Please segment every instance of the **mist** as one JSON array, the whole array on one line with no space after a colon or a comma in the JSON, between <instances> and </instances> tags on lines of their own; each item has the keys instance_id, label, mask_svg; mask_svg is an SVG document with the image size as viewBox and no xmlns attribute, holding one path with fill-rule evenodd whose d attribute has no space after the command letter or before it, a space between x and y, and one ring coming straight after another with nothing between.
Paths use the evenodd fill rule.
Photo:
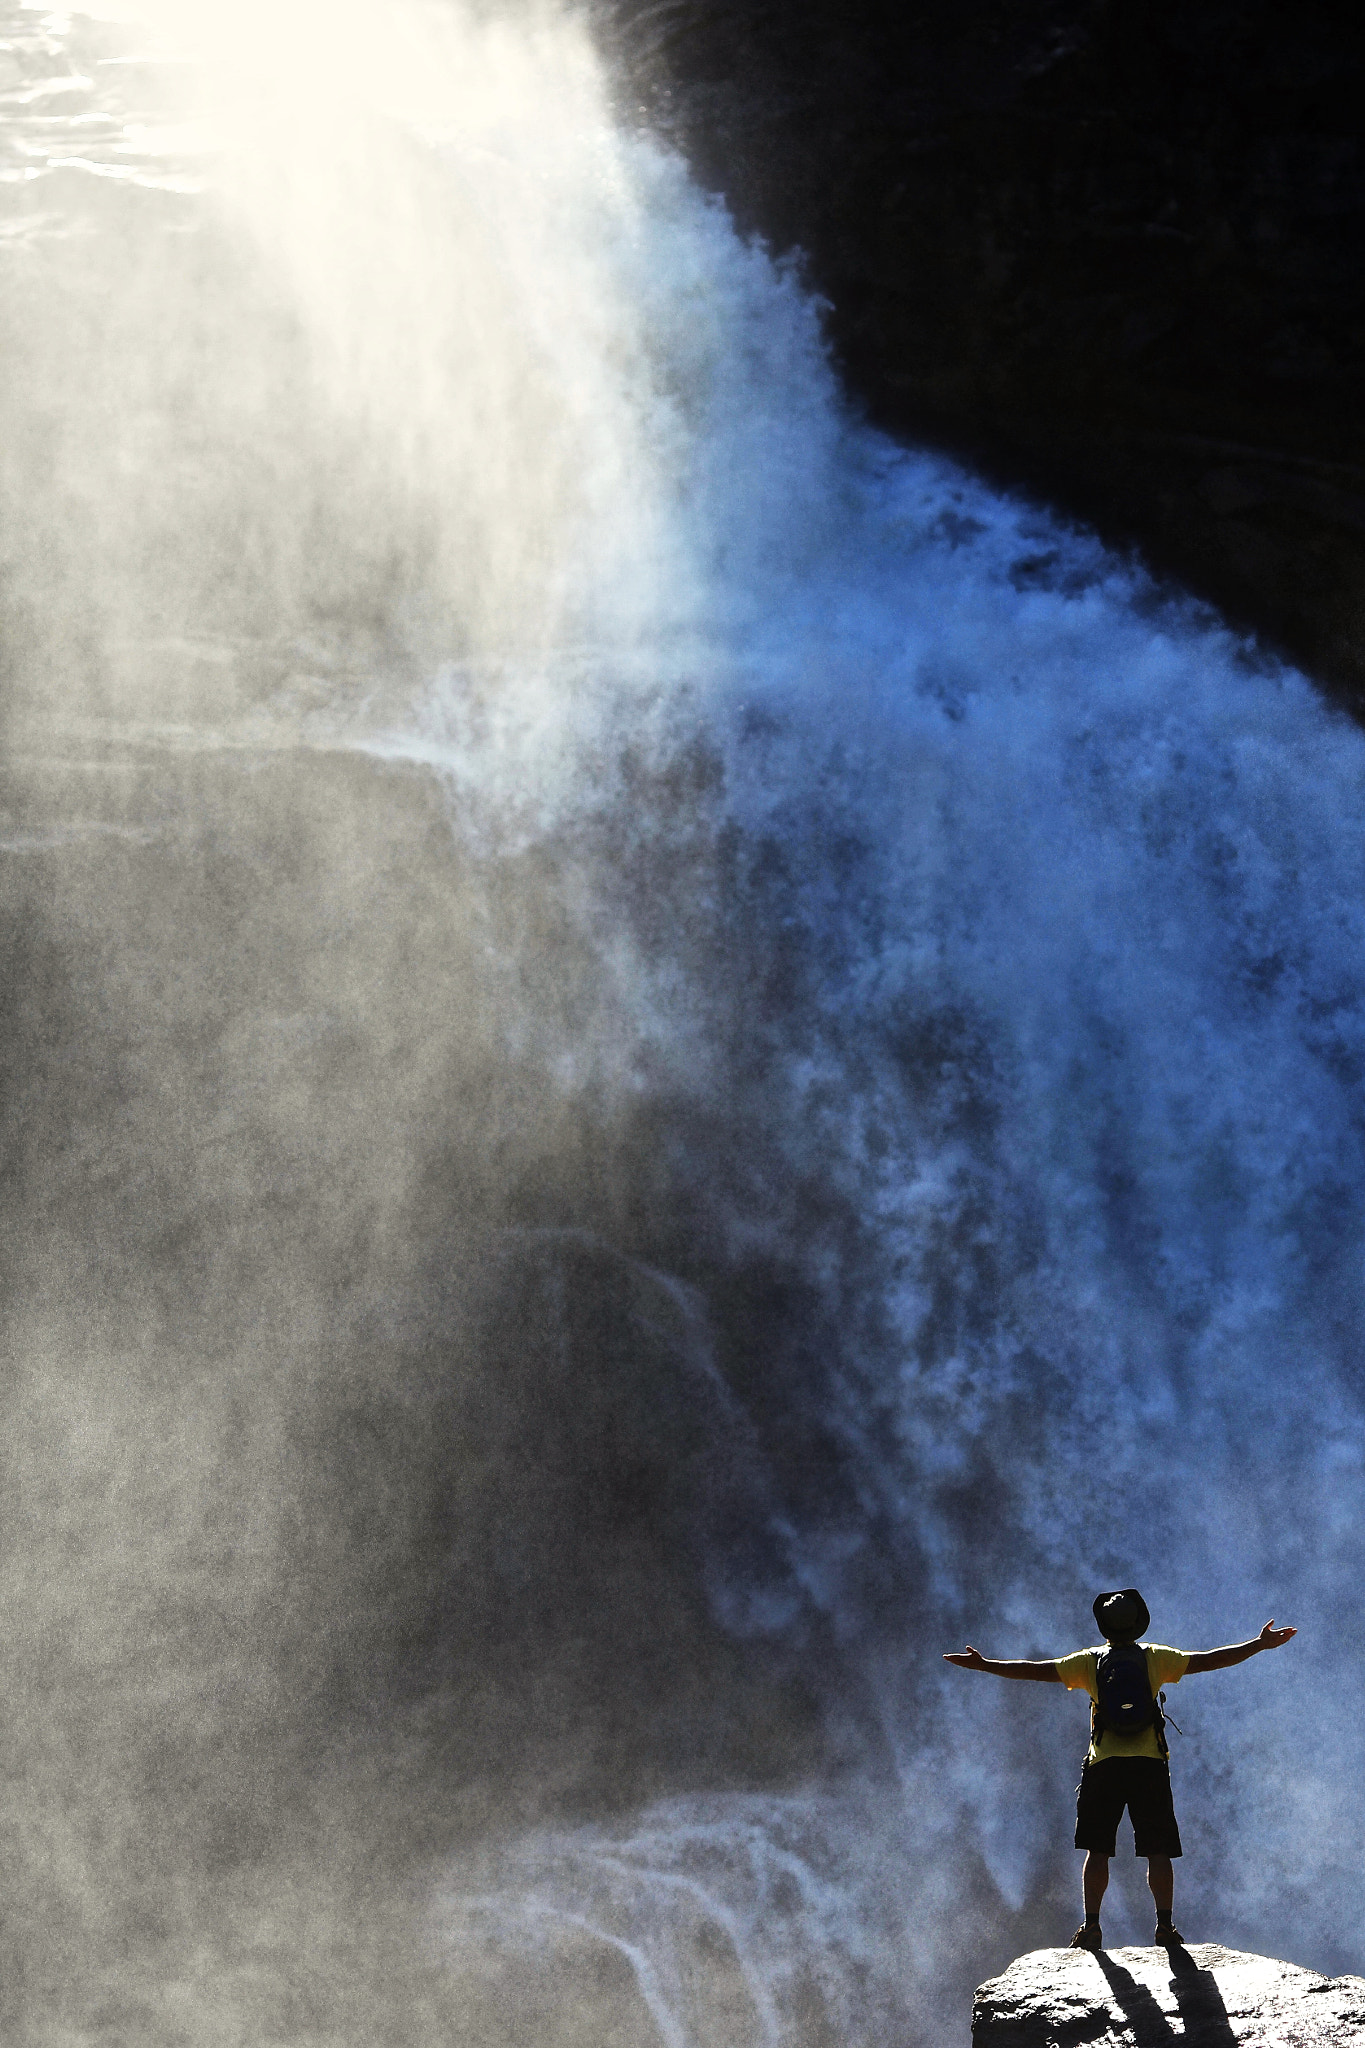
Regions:
<instances>
[{"instance_id":1,"label":"mist","mask_svg":"<svg viewBox=\"0 0 1365 2048\"><path fill-rule=\"evenodd\" d=\"M999 1655L1058 1655L1089 1639L1095 1590L1138 1582L1161 1640L1201 1648L1285 1619L1302 1629L1286 1658L1177 1695L1182 1921L1324 1969L1358 1968L1343 1799L1363 1760L1338 1649L1361 1564L1362 851L1365 740L1298 675L1055 515L867 430L838 390L801 277L743 240L665 148L622 124L584 22L546 10L165 8L138 22L10 7L0 17L0 890L4 1020L4 1630L9 1652L1 2012L20 2041L903 2043L965 2032L969 1989L1024 1947L1061 1940L1074 1886L1069 1811L1084 1722L1071 1700L1003 1697L940 1663L964 1636ZM1123 1870L1105 1925L1135 1933L1144 1904Z\"/></svg>"}]
</instances>

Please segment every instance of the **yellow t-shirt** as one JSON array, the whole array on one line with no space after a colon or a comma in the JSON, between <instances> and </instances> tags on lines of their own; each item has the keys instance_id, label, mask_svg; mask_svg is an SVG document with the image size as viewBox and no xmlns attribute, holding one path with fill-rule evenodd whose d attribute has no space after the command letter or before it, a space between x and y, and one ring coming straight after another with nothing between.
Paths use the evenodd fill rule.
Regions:
<instances>
[{"instance_id":1,"label":"yellow t-shirt","mask_svg":"<svg viewBox=\"0 0 1365 2048\"><path fill-rule=\"evenodd\" d=\"M1087 1761L1092 1763L1115 1757L1161 1757L1155 1727L1150 1725L1136 1734L1124 1735L1106 1728L1097 1749L1092 1739ZM1097 1663L1103 1647L1078 1651L1055 1661L1062 1683L1069 1689L1085 1691L1094 1702L1098 1700ZM1142 1645L1147 1662L1148 1676L1154 1698L1160 1687L1177 1684L1187 1669L1190 1654L1168 1646Z\"/></svg>"}]
</instances>

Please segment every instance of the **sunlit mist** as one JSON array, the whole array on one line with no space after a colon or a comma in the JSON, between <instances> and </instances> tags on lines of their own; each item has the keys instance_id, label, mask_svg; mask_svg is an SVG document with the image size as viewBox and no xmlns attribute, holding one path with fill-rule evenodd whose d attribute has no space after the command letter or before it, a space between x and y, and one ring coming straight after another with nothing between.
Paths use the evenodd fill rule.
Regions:
<instances>
[{"instance_id":1,"label":"sunlit mist","mask_svg":"<svg viewBox=\"0 0 1365 2048\"><path fill-rule=\"evenodd\" d=\"M1084 1729L1074 1701L964 1689L938 1656L967 1630L1011 1656L1078 1648L1100 1585L1142 1583L1161 1639L1193 1646L1290 1614L1297 1658L1195 1702L1177 1764L1190 1814L1186 1917L1298 1961L1357 1967L1345 1803L1361 1769L1361 1727L1323 1661L1361 1570L1365 965L1362 739L1298 676L1054 515L869 430L844 402L798 269L745 240L660 141L623 124L585 19L534 6L187 5L65 16L0 3L0 891L7 1088L0 1277L8 1307L0 1614L8 1655L10 1888L0 2018L16 2039L807 2048L931 2044L965 2028L970 1987L1070 1914L1069 1806ZM1141 1910L1117 1882L1105 1925L1121 1938Z\"/></svg>"}]
</instances>

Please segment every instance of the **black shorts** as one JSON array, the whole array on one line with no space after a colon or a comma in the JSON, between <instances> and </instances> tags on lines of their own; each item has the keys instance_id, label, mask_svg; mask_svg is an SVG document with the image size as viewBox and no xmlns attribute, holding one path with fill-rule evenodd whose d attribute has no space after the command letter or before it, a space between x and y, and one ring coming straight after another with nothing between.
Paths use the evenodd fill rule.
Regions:
<instances>
[{"instance_id":1,"label":"black shorts","mask_svg":"<svg viewBox=\"0 0 1365 2048\"><path fill-rule=\"evenodd\" d=\"M1179 1832L1174 1813L1168 1764L1155 1758L1121 1757L1085 1765L1078 1795L1075 1847L1107 1856L1115 1855L1117 1829L1126 1805L1133 1823L1136 1856L1182 1856Z\"/></svg>"}]
</instances>

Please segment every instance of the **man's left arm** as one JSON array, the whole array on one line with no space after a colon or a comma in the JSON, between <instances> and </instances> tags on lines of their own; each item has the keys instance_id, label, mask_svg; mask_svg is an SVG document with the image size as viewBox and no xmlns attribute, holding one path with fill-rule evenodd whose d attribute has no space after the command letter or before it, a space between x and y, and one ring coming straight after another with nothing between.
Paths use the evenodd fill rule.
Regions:
<instances>
[{"instance_id":1,"label":"man's left arm","mask_svg":"<svg viewBox=\"0 0 1365 2048\"><path fill-rule=\"evenodd\" d=\"M963 1669L979 1671L1012 1679L1046 1682L1062 1682L1055 1660L1001 1660L985 1658L975 1647L969 1646L964 1653L944 1653L945 1660Z\"/></svg>"}]
</instances>

